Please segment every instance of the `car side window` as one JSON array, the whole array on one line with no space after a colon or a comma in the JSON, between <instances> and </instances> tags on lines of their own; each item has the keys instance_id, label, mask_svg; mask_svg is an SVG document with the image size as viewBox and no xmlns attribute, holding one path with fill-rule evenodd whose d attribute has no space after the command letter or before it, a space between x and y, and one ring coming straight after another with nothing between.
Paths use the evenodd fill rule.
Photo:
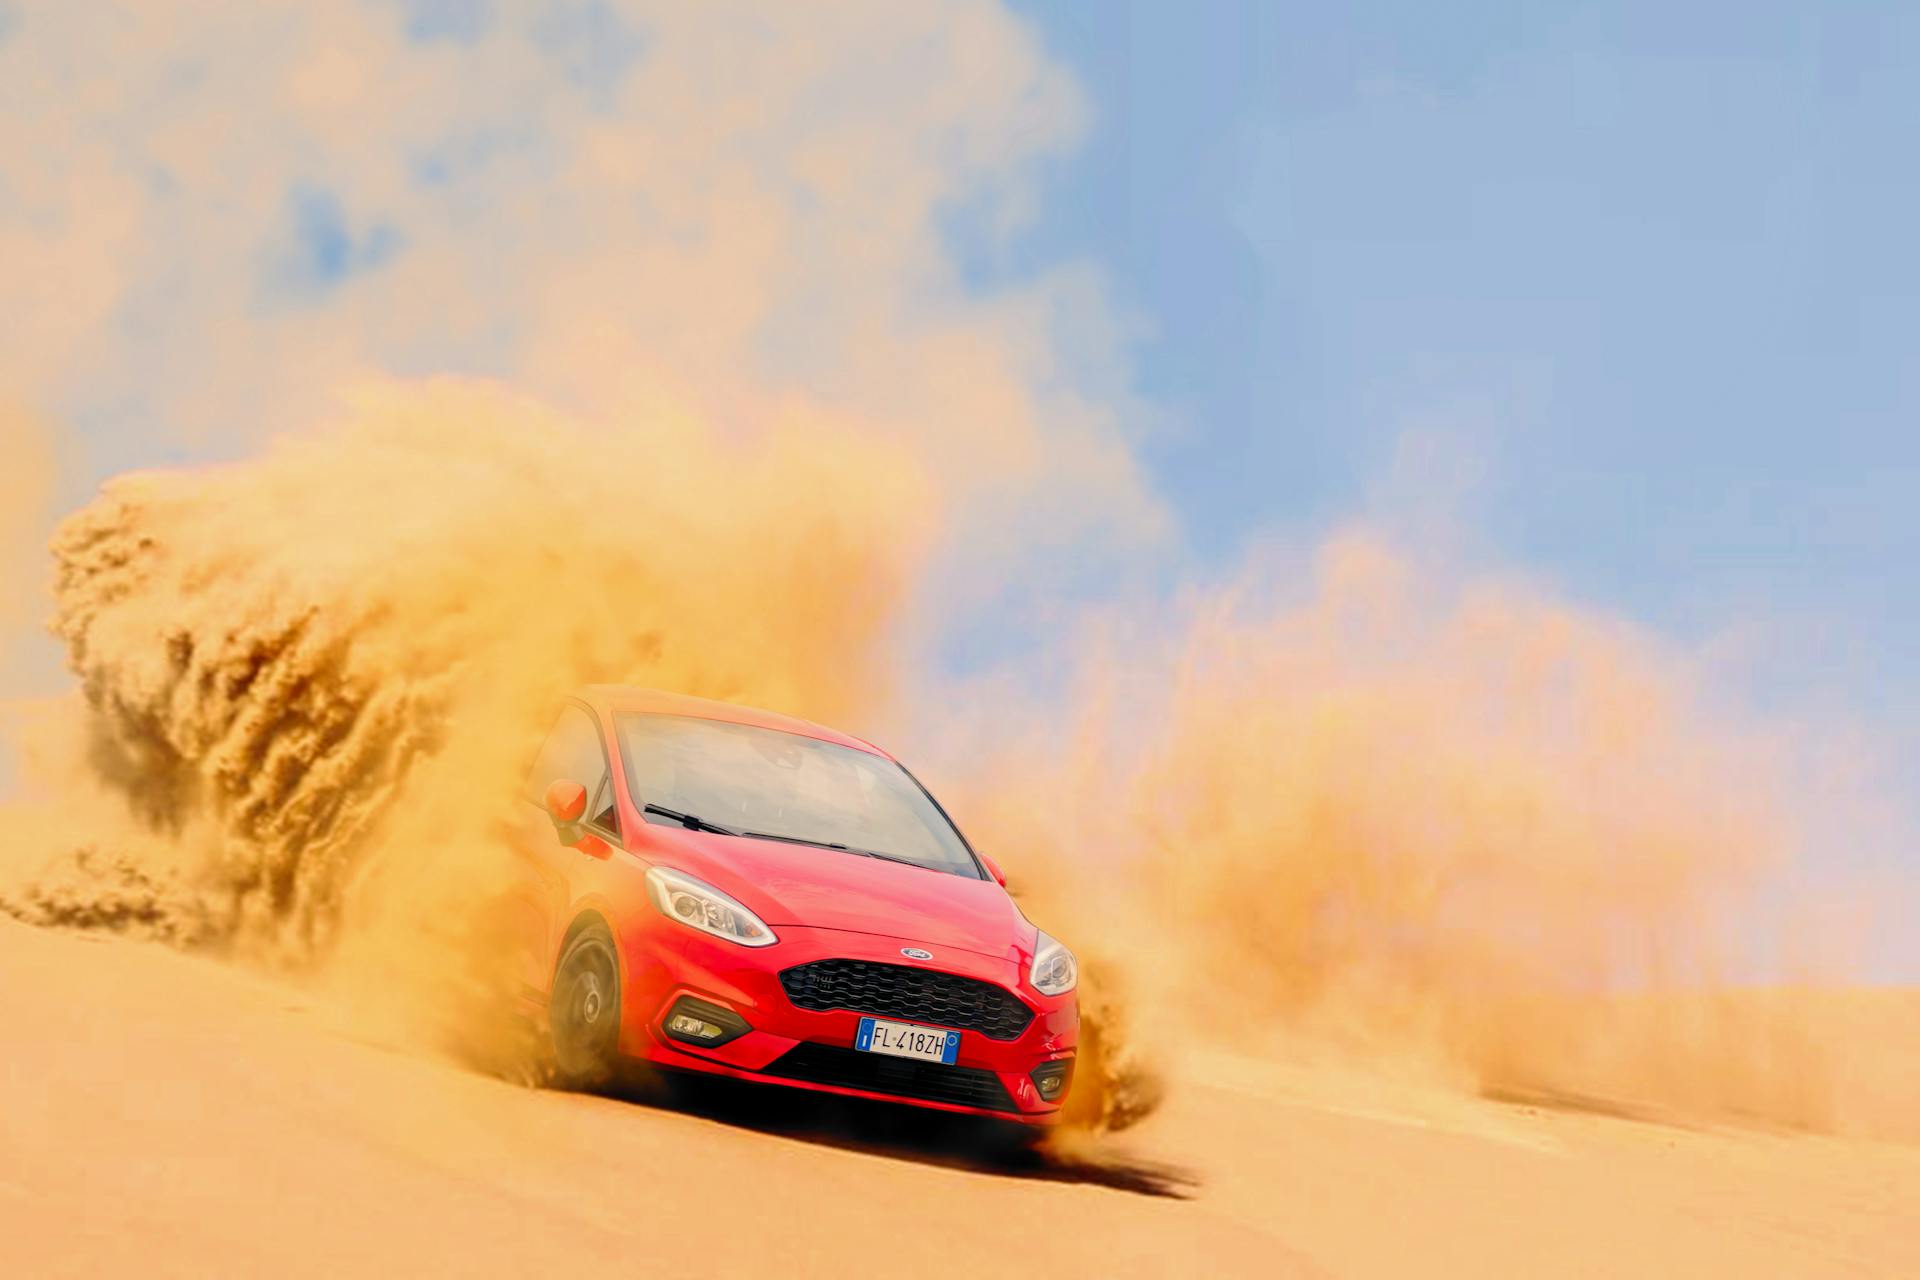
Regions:
<instances>
[{"instance_id":1,"label":"car side window","mask_svg":"<svg viewBox=\"0 0 1920 1280\"><path fill-rule=\"evenodd\" d=\"M610 774L605 774L599 787L597 797L590 801L588 812L591 816L589 820L592 824L618 836L618 811L613 782Z\"/></svg>"},{"instance_id":2,"label":"car side window","mask_svg":"<svg viewBox=\"0 0 1920 1280\"><path fill-rule=\"evenodd\" d=\"M536 805L544 805L545 790L556 780L565 779L579 782L589 794L589 821L617 835L617 816L605 750L598 726L585 710L570 704L563 709L527 776L525 798Z\"/></svg>"}]
</instances>

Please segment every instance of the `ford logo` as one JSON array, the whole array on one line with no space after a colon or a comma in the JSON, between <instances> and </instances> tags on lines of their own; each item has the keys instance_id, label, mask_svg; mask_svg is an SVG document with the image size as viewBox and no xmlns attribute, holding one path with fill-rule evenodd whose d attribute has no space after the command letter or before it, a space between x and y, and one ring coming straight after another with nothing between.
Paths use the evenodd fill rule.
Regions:
<instances>
[{"instance_id":1,"label":"ford logo","mask_svg":"<svg viewBox=\"0 0 1920 1280\"><path fill-rule=\"evenodd\" d=\"M919 960L932 960L932 953L924 949L911 947L902 948L900 954L908 958Z\"/></svg>"}]
</instances>

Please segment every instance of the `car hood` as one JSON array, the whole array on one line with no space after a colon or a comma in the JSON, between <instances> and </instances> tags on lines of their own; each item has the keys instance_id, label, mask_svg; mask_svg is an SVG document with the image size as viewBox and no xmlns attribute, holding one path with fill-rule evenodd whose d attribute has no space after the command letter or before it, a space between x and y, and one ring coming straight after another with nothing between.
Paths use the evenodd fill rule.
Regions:
<instances>
[{"instance_id":1,"label":"car hood","mask_svg":"<svg viewBox=\"0 0 1920 1280\"><path fill-rule=\"evenodd\" d=\"M770 926L791 925L881 935L912 943L952 947L997 957L1030 953L1034 934L1004 889L995 881L973 879L845 852L776 841L693 832L652 825L647 856L696 875L740 901Z\"/></svg>"}]
</instances>

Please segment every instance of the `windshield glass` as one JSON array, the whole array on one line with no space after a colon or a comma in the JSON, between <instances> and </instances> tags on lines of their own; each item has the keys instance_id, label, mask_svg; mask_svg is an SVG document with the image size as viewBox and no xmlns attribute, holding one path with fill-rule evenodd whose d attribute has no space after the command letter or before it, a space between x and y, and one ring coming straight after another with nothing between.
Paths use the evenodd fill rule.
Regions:
<instances>
[{"instance_id":1,"label":"windshield glass","mask_svg":"<svg viewBox=\"0 0 1920 1280\"><path fill-rule=\"evenodd\" d=\"M982 875L958 833L918 783L893 761L869 752L778 730L693 717L659 714L620 714L615 716L629 788L636 806L653 806L743 833L779 837L885 855L933 869L977 879ZM675 821L674 817L648 812L649 822Z\"/></svg>"}]
</instances>

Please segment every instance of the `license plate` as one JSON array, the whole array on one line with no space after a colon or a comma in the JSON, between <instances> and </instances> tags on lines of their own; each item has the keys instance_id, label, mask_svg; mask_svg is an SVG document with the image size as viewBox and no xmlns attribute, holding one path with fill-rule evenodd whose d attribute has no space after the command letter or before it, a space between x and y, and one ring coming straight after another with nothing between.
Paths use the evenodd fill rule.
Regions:
<instances>
[{"instance_id":1,"label":"license plate","mask_svg":"<svg viewBox=\"0 0 1920 1280\"><path fill-rule=\"evenodd\" d=\"M855 1050L953 1065L956 1059L960 1040L960 1032L867 1017L863 1017L860 1022L855 1044Z\"/></svg>"}]
</instances>

